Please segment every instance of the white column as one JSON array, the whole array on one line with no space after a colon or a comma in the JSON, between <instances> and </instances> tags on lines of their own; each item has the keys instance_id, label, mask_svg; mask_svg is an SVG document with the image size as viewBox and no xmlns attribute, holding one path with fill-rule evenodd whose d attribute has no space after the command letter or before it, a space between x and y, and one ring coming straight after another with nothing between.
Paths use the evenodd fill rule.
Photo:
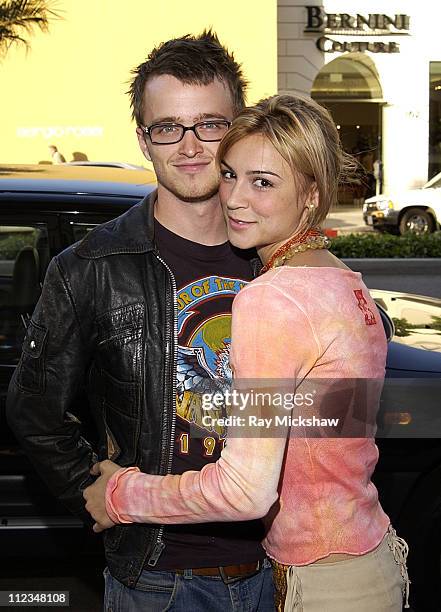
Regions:
<instances>
[{"instance_id":1,"label":"white column","mask_svg":"<svg viewBox=\"0 0 441 612\"><path fill-rule=\"evenodd\" d=\"M301 0L278 0L278 93L301 93L309 96L312 88L313 82L318 73L325 62L324 53L318 50L315 43L315 37L305 35L303 30L306 26L307 14L305 5L309 3Z\"/></svg>"}]
</instances>

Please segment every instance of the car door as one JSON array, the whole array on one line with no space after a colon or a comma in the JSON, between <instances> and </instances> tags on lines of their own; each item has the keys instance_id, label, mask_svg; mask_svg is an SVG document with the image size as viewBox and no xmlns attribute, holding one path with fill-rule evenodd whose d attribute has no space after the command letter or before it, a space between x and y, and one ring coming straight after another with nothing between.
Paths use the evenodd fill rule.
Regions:
<instances>
[{"instance_id":1,"label":"car door","mask_svg":"<svg viewBox=\"0 0 441 612\"><path fill-rule=\"evenodd\" d=\"M98 225L103 223L120 214L121 210L115 210L114 214L110 213L90 213L85 211L79 212L67 212L60 215L60 235L62 240L67 246L79 241L86 236L88 232Z\"/></svg>"},{"instance_id":2,"label":"car door","mask_svg":"<svg viewBox=\"0 0 441 612\"><path fill-rule=\"evenodd\" d=\"M0 459L0 476L2 487L0 510L3 525L18 516L22 518L34 514L34 508L39 505L38 496L44 496L44 490L34 478L29 479L27 475L30 471L28 463L21 451L7 425L5 411L7 389L14 370L20 358L22 345L28 323L39 297L47 267L52 256L63 247L60 241L59 220L58 215L47 212L43 213L34 206L28 207L26 202L2 202L0 210Z\"/></svg>"},{"instance_id":3,"label":"car door","mask_svg":"<svg viewBox=\"0 0 441 612\"><path fill-rule=\"evenodd\" d=\"M36 519L39 525L52 525L53 517L66 515L66 511L47 491L18 445L6 422L6 397L10 379L19 360L26 329L40 295L46 271L52 257L71 244L79 240L95 226L120 213L118 209L113 215L106 212L98 214L78 211L81 202L74 207L62 201L48 207L43 201L39 205L15 202L1 202L0 213L0 477L2 488L2 500L0 504L0 517L9 524L19 524L21 528ZM88 412L83 410L84 430L94 431L93 425L87 417ZM76 406L85 406L84 396L81 389L72 411L76 410ZM80 523L76 518L67 516L66 524Z\"/></svg>"},{"instance_id":4,"label":"car door","mask_svg":"<svg viewBox=\"0 0 441 612\"><path fill-rule=\"evenodd\" d=\"M21 353L21 347L28 321L38 300L47 267L52 256L60 249L59 222L57 215L44 214L22 211L18 214L8 214L0 210L0 375L1 405L3 405L5 385L18 361Z\"/></svg>"}]
</instances>

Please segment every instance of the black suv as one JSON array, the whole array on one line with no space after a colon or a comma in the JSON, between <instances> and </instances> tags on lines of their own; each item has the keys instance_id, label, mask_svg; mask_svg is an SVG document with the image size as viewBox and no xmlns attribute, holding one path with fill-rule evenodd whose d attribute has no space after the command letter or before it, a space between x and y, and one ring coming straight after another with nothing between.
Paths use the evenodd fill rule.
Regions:
<instances>
[{"instance_id":1,"label":"black suv","mask_svg":"<svg viewBox=\"0 0 441 612\"><path fill-rule=\"evenodd\" d=\"M60 166L0 166L0 483L0 549L2 555L37 554L65 555L71 551L94 551L99 540L58 504L37 476L8 429L5 418L5 398L11 375L19 359L25 330L39 295L46 268L51 258L72 243L81 239L91 228L122 213L155 188L154 174L148 171L96 167ZM432 610L431 603L441 601L440 560L441 556L441 300L374 290L373 295L380 308L389 343L387 377L378 424L380 456L375 479L383 506L400 534L408 540L411 551L410 561L414 606L416 592L422 598L416 610ZM87 410L87 402L78 388L78 400L72 410L80 419L89 437L93 442L93 429ZM421 318L424 311L423 323L416 323L412 317ZM418 334L424 336L422 343L418 339ZM398 317L396 309L401 304Z\"/></svg>"},{"instance_id":2,"label":"black suv","mask_svg":"<svg viewBox=\"0 0 441 612\"><path fill-rule=\"evenodd\" d=\"M42 283L50 259L69 245L79 240L93 227L121 214L155 188L155 175L149 171L95 167L71 167L62 165L34 166L0 166L0 480L1 484L0 513L0 554L9 556L31 554L67 555L71 552L97 552L101 539L93 537L77 518L69 515L47 490L18 446L6 423L5 414L5 403L8 384L19 359L26 328L40 293ZM74 411L80 418L89 438L93 436L94 427L85 409L86 402L80 388Z\"/></svg>"}]
</instances>

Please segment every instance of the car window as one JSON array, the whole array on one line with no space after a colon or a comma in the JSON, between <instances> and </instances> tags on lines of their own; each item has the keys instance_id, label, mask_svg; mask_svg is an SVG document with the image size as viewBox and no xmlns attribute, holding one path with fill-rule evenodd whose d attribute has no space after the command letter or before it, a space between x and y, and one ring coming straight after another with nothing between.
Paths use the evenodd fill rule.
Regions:
<instances>
[{"instance_id":1,"label":"car window","mask_svg":"<svg viewBox=\"0 0 441 612\"><path fill-rule=\"evenodd\" d=\"M71 230L73 237L73 242L79 241L95 227L99 224L97 223L84 223L70 222Z\"/></svg>"},{"instance_id":2,"label":"car window","mask_svg":"<svg viewBox=\"0 0 441 612\"><path fill-rule=\"evenodd\" d=\"M431 188L440 188L441 186L441 176L438 180L430 185Z\"/></svg>"},{"instance_id":3,"label":"car window","mask_svg":"<svg viewBox=\"0 0 441 612\"><path fill-rule=\"evenodd\" d=\"M40 294L42 282L50 259L48 240L48 230L46 224L40 223L21 225L0 225L0 363L7 363L16 362L24 335L26 325L32 313Z\"/></svg>"},{"instance_id":4,"label":"car window","mask_svg":"<svg viewBox=\"0 0 441 612\"><path fill-rule=\"evenodd\" d=\"M21 348L26 328L39 297L47 268L51 258L69 245L80 240L97 225L106 221L123 212L124 208L117 208L114 213L84 213L39 215L46 221L40 223L28 213L21 219L16 216L11 220L4 217L0 219L0 367L17 365L21 352Z\"/></svg>"},{"instance_id":5,"label":"car window","mask_svg":"<svg viewBox=\"0 0 441 612\"><path fill-rule=\"evenodd\" d=\"M433 351L441 352L441 301L435 298L423 297L378 290L372 290L372 294L378 306L382 307L393 322L393 341L417 348Z\"/></svg>"},{"instance_id":6,"label":"car window","mask_svg":"<svg viewBox=\"0 0 441 612\"><path fill-rule=\"evenodd\" d=\"M111 220L126 211L128 207L115 207L115 209L108 212L109 213L99 212L100 213L83 212L72 214L69 213L60 215L61 232L63 244L66 246L81 240L93 229L98 225L102 224Z\"/></svg>"}]
</instances>

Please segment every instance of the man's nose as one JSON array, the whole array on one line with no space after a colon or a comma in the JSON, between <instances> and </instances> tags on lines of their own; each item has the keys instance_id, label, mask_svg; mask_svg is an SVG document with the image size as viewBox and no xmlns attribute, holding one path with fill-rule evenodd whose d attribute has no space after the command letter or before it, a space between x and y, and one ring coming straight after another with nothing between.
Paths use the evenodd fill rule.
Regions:
<instances>
[{"instance_id":1,"label":"man's nose","mask_svg":"<svg viewBox=\"0 0 441 612\"><path fill-rule=\"evenodd\" d=\"M184 155L188 157L193 157L202 152L203 150L203 143L197 138L195 133L191 130L187 130L184 134L183 138L180 142L179 152Z\"/></svg>"}]
</instances>

